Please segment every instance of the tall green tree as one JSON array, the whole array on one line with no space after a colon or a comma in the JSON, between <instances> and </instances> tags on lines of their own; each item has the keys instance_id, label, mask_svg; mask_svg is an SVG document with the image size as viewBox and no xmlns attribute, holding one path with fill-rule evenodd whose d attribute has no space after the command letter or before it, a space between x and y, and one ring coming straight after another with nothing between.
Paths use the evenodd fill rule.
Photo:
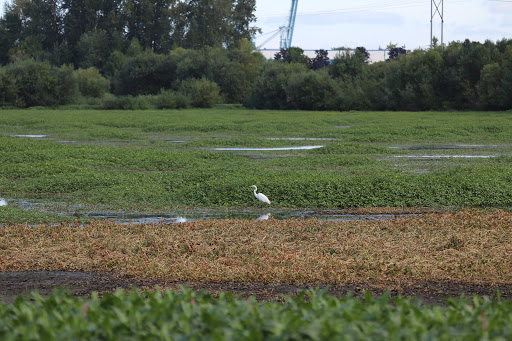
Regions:
<instances>
[{"instance_id":1,"label":"tall green tree","mask_svg":"<svg viewBox=\"0 0 512 341\"><path fill-rule=\"evenodd\" d=\"M61 39L61 12L59 3L55 0L35 0L31 1L15 0L5 7L5 13L0 22L0 40L2 43L2 52L0 52L0 58L4 64L13 56L15 58L34 58L41 59L43 52L51 49L54 45L59 43Z\"/></svg>"},{"instance_id":2,"label":"tall green tree","mask_svg":"<svg viewBox=\"0 0 512 341\"><path fill-rule=\"evenodd\" d=\"M6 11L1 19L0 17L0 46L3 46L0 50L0 62L3 66L9 62L9 56L10 50L14 49L19 42L19 41L23 39L23 24L20 16L19 9L12 4L9 4L5 7Z\"/></svg>"},{"instance_id":3,"label":"tall green tree","mask_svg":"<svg viewBox=\"0 0 512 341\"><path fill-rule=\"evenodd\" d=\"M73 63L78 64L80 60L79 52L77 49L79 41L85 33L96 31L103 31L107 33L110 44L119 45L118 38L120 34L124 33L125 26L122 15L122 0L61 0L64 13L63 18L63 33L66 40L73 52Z\"/></svg>"},{"instance_id":4,"label":"tall green tree","mask_svg":"<svg viewBox=\"0 0 512 341\"><path fill-rule=\"evenodd\" d=\"M505 51L503 55L502 71L503 71L502 83L501 85L499 94L500 98L500 103L504 109L512 109L512 44L507 46Z\"/></svg>"},{"instance_id":5,"label":"tall green tree","mask_svg":"<svg viewBox=\"0 0 512 341\"><path fill-rule=\"evenodd\" d=\"M94 30L96 27L97 19L97 15L100 5L101 0L62 0L62 7L65 12L65 15L63 19L63 26L67 40L72 46L76 45L82 35L87 32Z\"/></svg>"},{"instance_id":6,"label":"tall green tree","mask_svg":"<svg viewBox=\"0 0 512 341\"><path fill-rule=\"evenodd\" d=\"M127 31L126 36L129 41L135 38L139 41L143 49L161 53L164 53L171 49L173 43L171 39L173 7L176 3L176 0L125 0L123 5L124 19Z\"/></svg>"},{"instance_id":7,"label":"tall green tree","mask_svg":"<svg viewBox=\"0 0 512 341\"><path fill-rule=\"evenodd\" d=\"M237 46L240 40L244 38L249 40L260 29L250 26L256 19L254 14L255 8L255 0L186 0L186 6L180 6L182 14L186 19L186 26L183 30L184 34L182 47L196 49L206 46L217 47L226 47Z\"/></svg>"}]
</instances>

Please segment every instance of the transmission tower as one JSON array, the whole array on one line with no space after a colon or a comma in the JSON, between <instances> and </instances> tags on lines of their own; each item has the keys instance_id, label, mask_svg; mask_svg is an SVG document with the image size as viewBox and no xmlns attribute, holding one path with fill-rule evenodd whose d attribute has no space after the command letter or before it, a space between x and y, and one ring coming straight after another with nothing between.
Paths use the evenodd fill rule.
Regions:
<instances>
[{"instance_id":1,"label":"transmission tower","mask_svg":"<svg viewBox=\"0 0 512 341\"><path fill-rule=\"evenodd\" d=\"M291 45L293 34L297 9L298 0L292 0L291 8L288 23L288 24L289 25L280 27L281 36L280 43L280 48L283 49L288 49L292 46Z\"/></svg>"},{"instance_id":2,"label":"transmission tower","mask_svg":"<svg viewBox=\"0 0 512 341\"><path fill-rule=\"evenodd\" d=\"M434 17L439 16L441 20L441 47L443 47L444 39L443 41L444 17L444 4L443 0L431 0L431 17L430 24L431 22L430 39L430 46L432 49L433 45L433 21Z\"/></svg>"}]
</instances>

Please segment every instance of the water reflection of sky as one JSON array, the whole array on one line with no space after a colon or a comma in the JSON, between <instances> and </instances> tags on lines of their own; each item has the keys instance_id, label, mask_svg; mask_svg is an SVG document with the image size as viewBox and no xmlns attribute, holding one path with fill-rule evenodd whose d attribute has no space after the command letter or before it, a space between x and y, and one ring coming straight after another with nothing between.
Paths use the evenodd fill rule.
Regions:
<instances>
[{"instance_id":1,"label":"water reflection of sky","mask_svg":"<svg viewBox=\"0 0 512 341\"><path fill-rule=\"evenodd\" d=\"M5 206L7 205L7 201L3 198L0 198L0 206Z\"/></svg>"},{"instance_id":2,"label":"water reflection of sky","mask_svg":"<svg viewBox=\"0 0 512 341\"><path fill-rule=\"evenodd\" d=\"M267 213L247 212L225 213L216 212L194 213L182 213L174 215L152 214L154 215L138 215L135 213L128 214L124 213L103 215L92 213L86 216L95 220L110 219L119 224L162 224L183 223L204 220L230 219L236 219L262 221L270 219L275 219L280 220L294 218L314 219L329 221L337 221L386 220L409 216L417 216L422 214L330 214L326 212L323 214L314 213L313 211L276 211Z\"/></svg>"},{"instance_id":3,"label":"water reflection of sky","mask_svg":"<svg viewBox=\"0 0 512 341\"><path fill-rule=\"evenodd\" d=\"M39 138L45 137L48 135L36 135L32 134L24 135L19 134L21 135L15 135L13 136L20 137L24 137Z\"/></svg>"},{"instance_id":4,"label":"water reflection of sky","mask_svg":"<svg viewBox=\"0 0 512 341\"><path fill-rule=\"evenodd\" d=\"M323 147L323 145L318 145L314 146L304 146L284 147L280 147L262 148L240 147L229 147L217 148L213 148L214 150L223 151L272 151L293 150L309 150Z\"/></svg>"}]
</instances>

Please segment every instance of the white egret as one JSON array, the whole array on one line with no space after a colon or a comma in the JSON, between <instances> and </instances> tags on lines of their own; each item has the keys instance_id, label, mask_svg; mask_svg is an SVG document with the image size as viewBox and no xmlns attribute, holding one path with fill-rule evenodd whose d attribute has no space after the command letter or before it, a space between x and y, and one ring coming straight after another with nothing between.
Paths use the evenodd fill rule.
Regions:
<instances>
[{"instance_id":1,"label":"white egret","mask_svg":"<svg viewBox=\"0 0 512 341\"><path fill-rule=\"evenodd\" d=\"M267 196L262 193L256 193L257 189L257 186L253 185L251 186L249 186L254 188L254 194L257 199L265 203L270 204L271 204Z\"/></svg>"}]
</instances>

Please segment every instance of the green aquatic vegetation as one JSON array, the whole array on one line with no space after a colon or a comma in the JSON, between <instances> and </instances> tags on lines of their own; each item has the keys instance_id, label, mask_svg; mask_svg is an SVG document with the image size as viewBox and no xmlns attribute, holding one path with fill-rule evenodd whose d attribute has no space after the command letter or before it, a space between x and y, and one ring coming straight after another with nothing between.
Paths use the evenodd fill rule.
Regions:
<instances>
[{"instance_id":1,"label":"green aquatic vegetation","mask_svg":"<svg viewBox=\"0 0 512 341\"><path fill-rule=\"evenodd\" d=\"M363 167L368 168L381 166L386 168L387 165L378 161L374 158L368 156L356 155L298 155L293 157L286 157L266 159L259 161L258 165L269 170L275 169L278 170L290 169L297 170L322 170L326 171L339 170L346 170L352 172L356 166L358 172Z\"/></svg>"},{"instance_id":2,"label":"green aquatic vegetation","mask_svg":"<svg viewBox=\"0 0 512 341\"><path fill-rule=\"evenodd\" d=\"M325 141L292 140L286 139L275 139L252 137L236 137L238 138L220 139L200 139L185 143L183 143L183 147L201 147L205 148L206 147L210 148L215 147L256 147L260 148L281 147L311 145L322 145Z\"/></svg>"},{"instance_id":3,"label":"green aquatic vegetation","mask_svg":"<svg viewBox=\"0 0 512 341\"><path fill-rule=\"evenodd\" d=\"M299 111L261 111L242 109L227 109L219 107L212 109L111 111L97 110L14 110L4 111L0 118L0 134L49 134L51 138L84 141L121 140L129 141L159 138L192 137L259 137L308 137L341 139L345 142L390 144L401 143L508 143L512 138L512 119L507 112L325 112Z\"/></svg>"},{"instance_id":4,"label":"green aquatic vegetation","mask_svg":"<svg viewBox=\"0 0 512 341\"><path fill-rule=\"evenodd\" d=\"M76 298L62 292L56 292L48 298L43 298L36 293L26 298L19 296L12 305L0 304L0 335L3 340L34 339L94 339L115 340L124 338L137 340L150 339L170 340L183 339L267 339L293 340L302 339L315 340L338 339L348 340L395 339L422 340L426 339L453 340L508 339L512 336L512 305L506 301L475 297L448 300L448 306L427 306L403 297L391 298L389 293L375 298L367 291L362 298L347 297L335 298L322 291L311 291L303 292L293 298L286 298L285 303L271 302L257 302L254 298L246 299L223 293L216 297L204 292L195 293L185 287L180 292L170 291L156 292L118 291L112 294L105 293L101 299L96 293L90 299Z\"/></svg>"},{"instance_id":5,"label":"green aquatic vegetation","mask_svg":"<svg viewBox=\"0 0 512 341\"><path fill-rule=\"evenodd\" d=\"M512 128L507 113L493 113L491 123L488 113L327 112L261 111L217 108L208 110L146 111L13 110L0 117L0 193L5 198L38 198L86 210L93 208L151 211L163 211L174 208L195 207L259 207L248 186L254 184L271 199L273 207L336 208L374 206L422 206L431 207L450 206L510 206L512 202L510 154L512 149L507 140ZM214 147L277 147L299 145L324 145L314 150L264 151L214 151ZM498 157L482 159L435 157L460 154L489 155ZM7 136L28 133L49 135L42 139ZM294 140L287 137L329 137L335 140ZM117 136L98 136L110 129L122 132ZM415 155L426 156L431 155L435 158L409 158ZM186 143L168 143L173 140L186 140ZM68 139L75 142L65 143L57 142Z\"/></svg>"},{"instance_id":6,"label":"green aquatic vegetation","mask_svg":"<svg viewBox=\"0 0 512 341\"><path fill-rule=\"evenodd\" d=\"M59 215L50 213L45 213L34 209L28 210L20 208L13 206L0 206L0 225L17 224L27 223L30 224L40 224L70 222L75 221L76 218L71 217L63 215ZM83 222L87 220L82 218L78 221Z\"/></svg>"},{"instance_id":7,"label":"green aquatic vegetation","mask_svg":"<svg viewBox=\"0 0 512 341\"><path fill-rule=\"evenodd\" d=\"M451 167L436 167L423 174L410 173L406 167L397 167L395 163L404 161L391 160L386 153L397 151L383 146L348 143L333 143L317 150L305 151L281 158L277 152L272 158L253 158L226 152L198 150L169 150L136 146L109 146L78 144L66 144L22 138L0 137L0 155L3 161L0 167L0 185L5 196L19 197L29 193L45 199L116 209L161 210L175 207L196 206L200 207L213 206L243 207L258 205L252 199L248 186L254 183L271 198L276 207L327 207L398 206L505 206L511 204L511 167L505 161L479 160L452 161Z\"/></svg>"},{"instance_id":8,"label":"green aquatic vegetation","mask_svg":"<svg viewBox=\"0 0 512 341\"><path fill-rule=\"evenodd\" d=\"M384 146L376 145L372 145L353 143L333 143L325 146L321 148L310 150L309 153L314 154L344 154L355 155L378 154L389 154L395 152L391 148Z\"/></svg>"}]
</instances>

